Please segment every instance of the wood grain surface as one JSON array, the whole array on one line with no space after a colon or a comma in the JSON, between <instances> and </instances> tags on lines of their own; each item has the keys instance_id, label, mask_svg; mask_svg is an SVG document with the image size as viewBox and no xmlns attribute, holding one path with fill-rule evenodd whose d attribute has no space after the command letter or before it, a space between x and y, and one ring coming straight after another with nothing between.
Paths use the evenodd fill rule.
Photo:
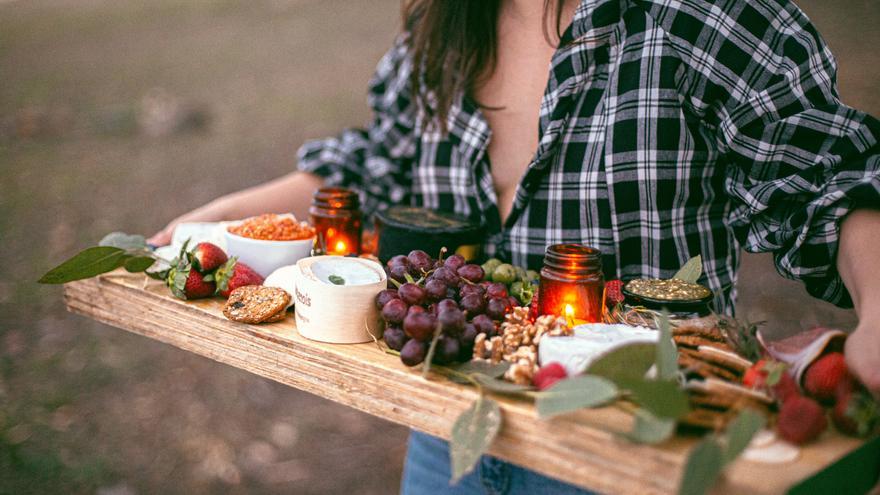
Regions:
<instances>
[{"instance_id":1,"label":"wood grain surface","mask_svg":"<svg viewBox=\"0 0 880 495\"><path fill-rule=\"evenodd\" d=\"M218 299L187 302L172 297L165 286L142 275L116 272L93 279L66 284L64 295L69 310L122 329L136 333L349 406L372 415L447 439L455 418L477 398L476 390L433 375L426 381L421 374L402 365L397 357L384 353L375 343L342 345L320 343L303 338L297 333L292 315L278 324L248 325L227 320L221 313L222 301ZM615 435L630 428L631 417L618 409L608 408L577 412L548 420L539 420L531 403L497 396L503 410L504 425L490 451L492 455L539 472L602 493L663 494L676 492L687 453L697 437L678 437L658 446L635 445ZM780 493L860 445L858 441L827 432L821 441L805 448L797 462L780 465L756 464L741 459L728 468L713 493Z\"/></svg>"}]
</instances>

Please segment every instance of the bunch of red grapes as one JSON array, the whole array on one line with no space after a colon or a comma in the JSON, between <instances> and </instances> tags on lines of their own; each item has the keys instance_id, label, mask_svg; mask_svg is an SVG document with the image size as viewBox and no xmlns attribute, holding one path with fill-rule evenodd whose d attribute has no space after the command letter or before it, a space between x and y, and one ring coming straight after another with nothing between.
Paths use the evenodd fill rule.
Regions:
<instances>
[{"instance_id":1,"label":"bunch of red grapes","mask_svg":"<svg viewBox=\"0 0 880 495\"><path fill-rule=\"evenodd\" d=\"M414 250L406 256L398 255L387 261L386 270L397 289L390 288L379 293L376 298L376 305L380 310L385 324L384 339L390 348L399 351L402 362L408 366L416 366L424 361L435 332L440 331L432 362L441 365L471 359L475 337L484 332L489 338L498 334L498 327L506 314L520 303L508 293L505 284L485 281L482 266L467 263L461 255L435 260L422 250Z\"/></svg>"}]
</instances>

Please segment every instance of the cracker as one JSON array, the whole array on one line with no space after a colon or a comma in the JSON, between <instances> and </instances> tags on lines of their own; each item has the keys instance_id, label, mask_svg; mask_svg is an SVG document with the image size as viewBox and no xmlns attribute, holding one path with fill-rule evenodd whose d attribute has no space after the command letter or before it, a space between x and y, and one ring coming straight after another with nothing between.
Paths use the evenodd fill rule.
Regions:
<instances>
[{"instance_id":1,"label":"cracker","mask_svg":"<svg viewBox=\"0 0 880 495\"><path fill-rule=\"evenodd\" d=\"M723 343L726 342L724 336L717 327L686 325L677 327L672 330L673 336L694 336Z\"/></svg>"},{"instance_id":2,"label":"cracker","mask_svg":"<svg viewBox=\"0 0 880 495\"><path fill-rule=\"evenodd\" d=\"M708 338L696 335L673 335L673 339L677 345L695 348L695 349L701 346L709 346L718 348L724 350L731 350L731 349L726 342L722 342Z\"/></svg>"},{"instance_id":3,"label":"cracker","mask_svg":"<svg viewBox=\"0 0 880 495\"><path fill-rule=\"evenodd\" d=\"M739 381L738 374L724 368L704 361L693 355L694 351L687 349L679 349L679 365L705 378L714 377L729 381Z\"/></svg>"},{"instance_id":4,"label":"cracker","mask_svg":"<svg viewBox=\"0 0 880 495\"><path fill-rule=\"evenodd\" d=\"M750 389L738 384L712 378L707 378L704 383L704 390L709 393L725 393L734 395L761 402L769 405L774 403L774 399L761 391Z\"/></svg>"},{"instance_id":5,"label":"cracker","mask_svg":"<svg viewBox=\"0 0 880 495\"><path fill-rule=\"evenodd\" d=\"M273 323L281 321L285 319L287 315L287 313L286 309L281 311L277 313L262 321L262 323Z\"/></svg>"},{"instance_id":6,"label":"cracker","mask_svg":"<svg viewBox=\"0 0 880 495\"><path fill-rule=\"evenodd\" d=\"M276 287L256 286L244 286L236 289L231 293L223 310L224 315L230 320L253 324L262 322L284 310L291 299L289 294L282 289Z\"/></svg>"},{"instance_id":7,"label":"cracker","mask_svg":"<svg viewBox=\"0 0 880 495\"><path fill-rule=\"evenodd\" d=\"M740 373L744 373L753 363L733 352L721 349L717 347L702 345L697 348L700 355L708 362L719 365Z\"/></svg>"}]
</instances>

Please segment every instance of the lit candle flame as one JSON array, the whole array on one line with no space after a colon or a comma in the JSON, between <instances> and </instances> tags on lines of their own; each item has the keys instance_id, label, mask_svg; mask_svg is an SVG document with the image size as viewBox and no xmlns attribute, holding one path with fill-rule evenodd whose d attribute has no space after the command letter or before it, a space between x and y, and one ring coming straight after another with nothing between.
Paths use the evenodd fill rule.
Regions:
<instances>
[{"instance_id":1,"label":"lit candle flame","mask_svg":"<svg viewBox=\"0 0 880 495\"><path fill-rule=\"evenodd\" d=\"M564 308L564 312L567 323L571 328L575 326L574 314L575 314L573 306L570 304L566 304Z\"/></svg>"},{"instance_id":2,"label":"lit candle flame","mask_svg":"<svg viewBox=\"0 0 880 495\"><path fill-rule=\"evenodd\" d=\"M337 242L335 246L335 251L338 253L345 253L347 247L345 242L341 240Z\"/></svg>"}]
</instances>

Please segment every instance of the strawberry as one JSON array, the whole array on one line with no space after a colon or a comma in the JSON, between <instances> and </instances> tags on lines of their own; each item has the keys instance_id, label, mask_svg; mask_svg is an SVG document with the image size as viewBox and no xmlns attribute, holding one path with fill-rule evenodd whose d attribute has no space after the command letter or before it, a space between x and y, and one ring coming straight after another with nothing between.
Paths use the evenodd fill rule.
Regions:
<instances>
[{"instance_id":1,"label":"strawberry","mask_svg":"<svg viewBox=\"0 0 880 495\"><path fill-rule=\"evenodd\" d=\"M226 253L219 247L214 244L207 242L203 242L196 245L190 255L192 260L193 265L200 273L208 273L218 268L228 260Z\"/></svg>"},{"instance_id":2,"label":"strawberry","mask_svg":"<svg viewBox=\"0 0 880 495\"><path fill-rule=\"evenodd\" d=\"M794 378L788 372L783 372L780 376L778 382L774 385L771 388L772 395L775 397L779 404L783 404L791 398L801 396L801 393Z\"/></svg>"},{"instance_id":3,"label":"strawberry","mask_svg":"<svg viewBox=\"0 0 880 495\"><path fill-rule=\"evenodd\" d=\"M202 274L195 270L185 258L167 273L166 283L176 297L187 300L209 297L213 295L216 289L213 275L209 274Z\"/></svg>"},{"instance_id":4,"label":"strawberry","mask_svg":"<svg viewBox=\"0 0 880 495\"><path fill-rule=\"evenodd\" d=\"M807 443L817 438L827 427L827 418L821 405L813 399L801 396L791 397L782 405L777 422L777 430L781 438L790 442L800 445Z\"/></svg>"},{"instance_id":5,"label":"strawberry","mask_svg":"<svg viewBox=\"0 0 880 495\"><path fill-rule=\"evenodd\" d=\"M763 389L765 386L768 373L764 368L767 363L767 361L762 358L745 371L742 382L745 387L753 389Z\"/></svg>"},{"instance_id":6,"label":"strawberry","mask_svg":"<svg viewBox=\"0 0 880 495\"><path fill-rule=\"evenodd\" d=\"M613 308L624 301L624 297L622 293L623 283L620 279L617 279L606 282L605 287L605 303L607 308Z\"/></svg>"},{"instance_id":7,"label":"strawberry","mask_svg":"<svg viewBox=\"0 0 880 495\"><path fill-rule=\"evenodd\" d=\"M217 287L217 292L220 296L228 298L230 293L239 287L251 285L262 285L264 278L244 263L238 261L235 256L219 267L214 275Z\"/></svg>"},{"instance_id":8,"label":"strawberry","mask_svg":"<svg viewBox=\"0 0 880 495\"><path fill-rule=\"evenodd\" d=\"M824 403L830 403L834 402L836 390L841 381L848 379L848 371L843 353L838 352L832 352L822 356L810 365L807 369L804 375L803 382L804 390L811 396Z\"/></svg>"},{"instance_id":9,"label":"strawberry","mask_svg":"<svg viewBox=\"0 0 880 495\"><path fill-rule=\"evenodd\" d=\"M862 437L869 435L875 427L880 426L880 404L874 401L855 380L849 378L840 382L836 390L836 401L831 413L832 421L838 430L847 435Z\"/></svg>"},{"instance_id":10,"label":"strawberry","mask_svg":"<svg viewBox=\"0 0 880 495\"><path fill-rule=\"evenodd\" d=\"M557 382L567 377L567 373L564 367L559 362L553 362L541 367L534 375L532 381L535 386L540 390L545 390L549 388Z\"/></svg>"}]
</instances>

